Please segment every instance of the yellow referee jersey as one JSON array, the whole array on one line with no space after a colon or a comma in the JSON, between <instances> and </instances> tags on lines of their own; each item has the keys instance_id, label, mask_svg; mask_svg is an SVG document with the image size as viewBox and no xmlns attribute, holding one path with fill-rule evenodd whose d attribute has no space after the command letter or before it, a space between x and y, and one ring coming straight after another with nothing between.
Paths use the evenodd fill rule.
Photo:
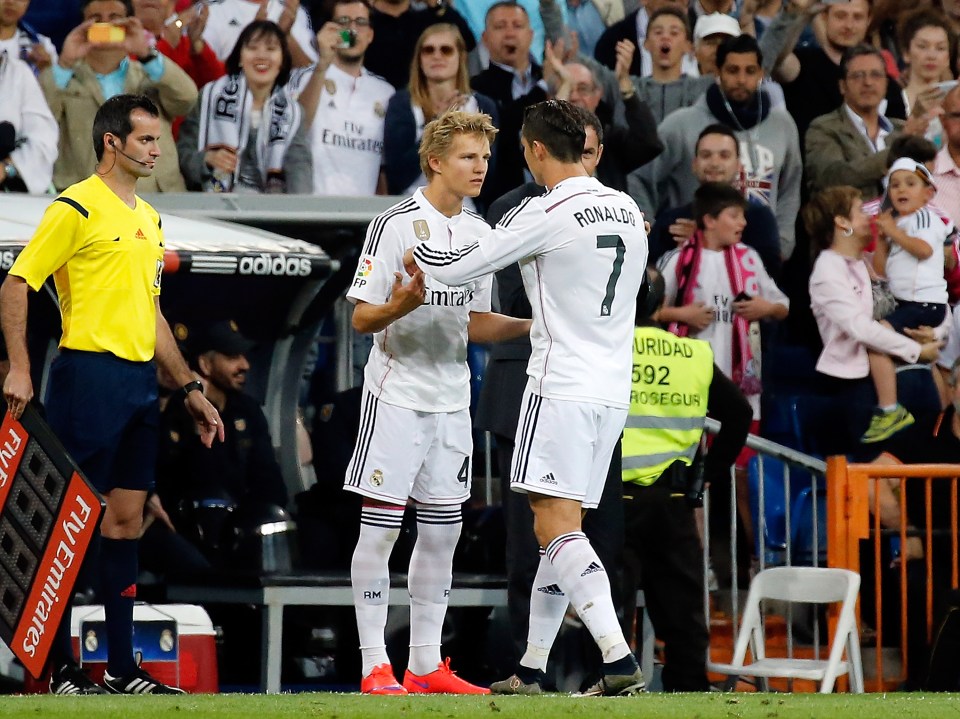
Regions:
<instances>
[{"instance_id":1,"label":"yellow referee jersey","mask_svg":"<svg viewBox=\"0 0 960 719\"><path fill-rule=\"evenodd\" d=\"M69 187L51 203L33 237L8 272L24 279L33 290L38 291L50 274L54 276L62 317L61 348L108 353L132 361L147 361L154 357L156 340L155 296L159 294L163 264L164 246L160 217L150 205L138 197L136 208L131 210L98 176L94 175Z\"/></svg>"}]
</instances>

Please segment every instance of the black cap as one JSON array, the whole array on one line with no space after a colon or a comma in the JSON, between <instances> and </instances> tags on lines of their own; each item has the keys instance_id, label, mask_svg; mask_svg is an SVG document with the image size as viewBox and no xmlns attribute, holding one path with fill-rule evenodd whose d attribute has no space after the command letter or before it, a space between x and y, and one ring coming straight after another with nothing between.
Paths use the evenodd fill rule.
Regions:
<instances>
[{"instance_id":1,"label":"black cap","mask_svg":"<svg viewBox=\"0 0 960 719\"><path fill-rule=\"evenodd\" d=\"M255 343L248 339L241 333L237 324L234 320L222 320L198 329L190 343L194 353L198 355L210 351L215 351L219 353L232 356L244 354L254 347Z\"/></svg>"}]
</instances>

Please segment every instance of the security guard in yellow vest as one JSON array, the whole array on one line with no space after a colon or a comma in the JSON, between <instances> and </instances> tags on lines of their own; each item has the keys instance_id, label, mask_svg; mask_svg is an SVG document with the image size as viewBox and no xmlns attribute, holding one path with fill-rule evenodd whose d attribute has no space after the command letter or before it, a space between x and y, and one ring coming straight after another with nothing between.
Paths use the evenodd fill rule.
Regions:
<instances>
[{"instance_id":1,"label":"security guard in yellow vest","mask_svg":"<svg viewBox=\"0 0 960 719\"><path fill-rule=\"evenodd\" d=\"M649 292L638 301L630 411L622 440L622 474L624 494L626 588L642 586L656 636L665 643L665 659L662 678L665 691L708 691L706 666L709 637L703 606L702 547L693 508L701 504L704 480L729 481L729 471L746 438L753 414L749 404L738 388L714 365L712 349L705 341L677 337L659 328L652 319L664 300L664 281L652 268L648 272ZM707 411L723 425L704 461L699 461L697 455Z\"/></svg>"}]
</instances>

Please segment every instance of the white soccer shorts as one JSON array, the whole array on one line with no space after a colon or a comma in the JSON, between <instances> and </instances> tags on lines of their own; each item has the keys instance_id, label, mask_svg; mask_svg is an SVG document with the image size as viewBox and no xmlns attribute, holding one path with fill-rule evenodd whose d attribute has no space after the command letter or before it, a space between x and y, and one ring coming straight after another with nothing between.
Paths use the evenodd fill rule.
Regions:
<instances>
[{"instance_id":1,"label":"white soccer shorts","mask_svg":"<svg viewBox=\"0 0 960 719\"><path fill-rule=\"evenodd\" d=\"M382 402L364 389L359 433L356 447L346 473L344 489L387 503L404 505L409 497L422 504L460 504L470 498L473 442L469 409L446 413L426 413L399 407Z\"/></svg>"}]
</instances>

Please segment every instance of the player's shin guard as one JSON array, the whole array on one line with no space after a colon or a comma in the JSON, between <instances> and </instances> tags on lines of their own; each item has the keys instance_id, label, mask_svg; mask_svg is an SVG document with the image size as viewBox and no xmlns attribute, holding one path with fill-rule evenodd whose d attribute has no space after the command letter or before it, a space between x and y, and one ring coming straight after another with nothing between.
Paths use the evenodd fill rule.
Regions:
<instances>
[{"instance_id":1,"label":"player's shin guard","mask_svg":"<svg viewBox=\"0 0 960 719\"><path fill-rule=\"evenodd\" d=\"M526 652L520 661L521 666L542 671L546 670L549 653L561 626L569 603L568 597L560 586L557 572L543 552L533 584L530 602L529 626Z\"/></svg>"},{"instance_id":2,"label":"player's shin guard","mask_svg":"<svg viewBox=\"0 0 960 719\"><path fill-rule=\"evenodd\" d=\"M399 535L404 510L404 506L375 507L364 506L362 510L360 534L351 565L351 578L361 651L363 676L368 676L377 665L390 664L386 652L384 633L387 616L390 583L388 561L394 545Z\"/></svg>"},{"instance_id":3,"label":"player's shin guard","mask_svg":"<svg viewBox=\"0 0 960 719\"><path fill-rule=\"evenodd\" d=\"M629 654L629 648L625 641L612 600L610 584L605 570L599 558L584 534L578 531L565 534L555 538L546 548L546 555L556 571L560 585L602 652L604 662L612 662Z\"/></svg>"},{"instance_id":4,"label":"player's shin guard","mask_svg":"<svg viewBox=\"0 0 960 719\"><path fill-rule=\"evenodd\" d=\"M416 675L425 675L435 671L441 662L440 646L443 623L449 600L449 594L452 582L452 565L454 552L461 532L462 518L460 505L448 506L432 506L417 505L418 534L411 558L408 577L408 587L411 599L409 671Z\"/></svg>"},{"instance_id":5,"label":"player's shin guard","mask_svg":"<svg viewBox=\"0 0 960 719\"><path fill-rule=\"evenodd\" d=\"M108 672L114 676L124 676L134 671L136 666L133 656L133 609L136 596L138 569L137 540L125 539L113 539L102 537L100 558L100 570L108 648Z\"/></svg>"}]
</instances>

